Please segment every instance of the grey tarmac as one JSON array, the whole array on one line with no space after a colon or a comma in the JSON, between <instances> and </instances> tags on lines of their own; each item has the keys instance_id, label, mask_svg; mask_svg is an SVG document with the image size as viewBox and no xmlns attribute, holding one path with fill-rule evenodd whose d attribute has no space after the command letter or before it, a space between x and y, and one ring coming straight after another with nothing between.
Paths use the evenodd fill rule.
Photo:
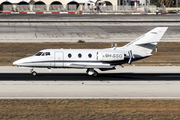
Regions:
<instances>
[{"instance_id":1,"label":"grey tarmac","mask_svg":"<svg viewBox=\"0 0 180 120\"><path fill-rule=\"evenodd\" d=\"M115 23L111 22L113 23L97 23L99 24L93 23L94 24L88 23L73 23L75 24L69 23L46 23L48 24L41 23L37 23L17 24L19 23L10 24L0 23L0 41L1 43L16 42L20 43L25 42L29 43L50 42L76 42L79 40L83 40L86 42L129 42L139 37L140 36L156 27L162 26L167 27L169 27L167 31L164 35L161 41L162 42L179 42L180 35L179 32L180 24L166 24L162 23L146 24L142 23L136 24L130 23L132 24L118 23L120 24Z\"/></svg>"},{"instance_id":2,"label":"grey tarmac","mask_svg":"<svg viewBox=\"0 0 180 120\"><path fill-rule=\"evenodd\" d=\"M86 42L129 42L133 40L152 29L156 27L160 27L161 26L166 27L170 27L169 28L163 37L161 42L180 42L180 37L179 32L180 20L179 15L0 15L0 43L16 42L20 43L25 42L31 43L52 42L76 42L80 40L84 40ZM60 20L62 22L56 22ZM19 21L21 22L14 22Z\"/></svg>"},{"instance_id":3,"label":"grey tarmac","mask_svg":"<svg viewBox=\"0 0 180 120\"><path fill-rule=\"evenodd\" d=\"M35 14L12 14L6 15L0 14L0 21L10 21L17 20L21 21L26 20L26 21L33 20L41 20L45 21L52 20L50 21L63 20L69 20L69 21L73 20L77 21L78 20L92 20L90 21L97 20L102 20L100 21L107 20L138 20L142 21L140 20L171 20L171 21L175 20L179 20L180 18L179 19L180 14L176 14L162 15L86 15L68 14Z\"/></svg>"},{"instance_id":4,"label":"grey tarmac","mask_svg":"<svg viewBox=\"0 0 180 120\"><path fill-rule=\"evenodd\" d=\"M125 68L118 67L117 70L104 72L100 72L99 77L94 77L86 75L84 69L55 69L49 73L47 69L34 69L38 71L38 76L32 77L28 69L22 69L12 66L0 66L0 99L94 99L142 99L180 99L180 71L179 66L125 66Z\"/></svg>"}]
</instances>

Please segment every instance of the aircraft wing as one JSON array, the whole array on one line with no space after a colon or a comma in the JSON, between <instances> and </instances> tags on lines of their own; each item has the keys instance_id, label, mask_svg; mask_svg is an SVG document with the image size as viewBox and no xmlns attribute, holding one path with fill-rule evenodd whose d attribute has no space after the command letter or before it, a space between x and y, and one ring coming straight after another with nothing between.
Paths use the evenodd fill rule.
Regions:
<instances>
[{"instance_id":1,"label":"aircraft wing","mask_svg":"<svg viewBox=\"0 0 180 120\"><path fill-rule=\"evenodd\" d=\"M69 68L70 67L79 68L114 68L116 66L104 65L92 65L78 64L70 64Z\"/></svg>"}]
</instances>

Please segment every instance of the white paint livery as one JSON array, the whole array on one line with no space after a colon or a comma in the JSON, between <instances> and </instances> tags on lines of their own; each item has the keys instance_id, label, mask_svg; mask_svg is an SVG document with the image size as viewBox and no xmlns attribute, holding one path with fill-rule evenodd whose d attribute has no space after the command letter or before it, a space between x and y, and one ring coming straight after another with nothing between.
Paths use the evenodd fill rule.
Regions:
<instances>
[{"instance_id":1,"label":"white paint livery","mask_svg":"<svg viewBox=\"0 0 180 120\"><path fill-rule=\"evenodd\" d=\"M99 74L93 69L100 69L101 71L110 70L114 70L117 65L121 65L127 63L131 64L132 61L134 61L142 59L148 57L152 55L151 53L154 48L160 40L167 29L167 27L157 27L152 30L131 42L126 45L122 47L117 47L105 49L48 49L42 50L33 56L32 56L15 61L13 64L19 67L23 67L30 68L33 76L35 76L37 73L32 69L37 67L50 69L53 68L74 68L87 69L87 74L90 75L96 76Z\"/></svg>"}]
</instances>

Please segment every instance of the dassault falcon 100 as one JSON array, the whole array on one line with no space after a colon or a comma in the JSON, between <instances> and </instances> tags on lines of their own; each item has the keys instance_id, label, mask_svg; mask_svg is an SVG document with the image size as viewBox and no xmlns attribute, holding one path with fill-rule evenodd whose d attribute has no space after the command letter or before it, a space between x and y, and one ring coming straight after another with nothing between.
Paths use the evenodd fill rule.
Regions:
<instances>
[{"instance_id":1,"label":"dassault falcon 100","mask_svg":"<svg viewBox=\"0 0 180 120\"><path fill-rule=\"evenodd\" d=\"M13 61L13 65L24 68L29 68L33 76L34 76L38 75L36 71L34 71L34 68L49 68L47 69L56 68L72 68L83 69L87 69L86 73L89 75L96 76L98 75L98 72L94 69L98 69L102 71L112 70L116 69L117 64L118 65L123 66L121 65L127 63L131 64L132 61L136 61L150 56L152 55L151 53L154 48L160 40L165 32L168 28L169 27L157 27L143 35L131 42L122 47L116 47L104 49L45 49L40 51L36 54L32 56L24 58L21 59L14 62Z\"/></svg>"}]
</instances>

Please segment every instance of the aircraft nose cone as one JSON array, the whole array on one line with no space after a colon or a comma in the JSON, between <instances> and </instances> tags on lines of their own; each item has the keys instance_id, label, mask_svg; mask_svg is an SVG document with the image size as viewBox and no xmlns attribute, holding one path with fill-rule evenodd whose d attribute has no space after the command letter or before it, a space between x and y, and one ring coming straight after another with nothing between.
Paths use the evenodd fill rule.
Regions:
<instances>
[{"instance_id":1,"label":"aircraft nose cone","mask_svg":"<svg viewBox=\"0 0 180 120\"><path fill-rule=\"evenodd\" d=\"M14 61L13 64L13 65L17 66L18 65L18 61Z\"/></svg>"}]
</instances>

